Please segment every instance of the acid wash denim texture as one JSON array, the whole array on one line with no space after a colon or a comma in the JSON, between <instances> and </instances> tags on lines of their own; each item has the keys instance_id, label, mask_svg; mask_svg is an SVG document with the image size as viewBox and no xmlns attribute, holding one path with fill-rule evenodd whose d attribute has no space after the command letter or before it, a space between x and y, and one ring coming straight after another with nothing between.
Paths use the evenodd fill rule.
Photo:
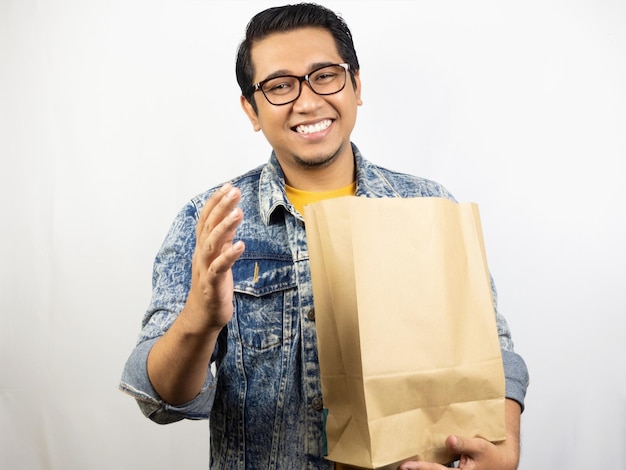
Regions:
<instances>
[{"instance_id":1,"label":"acid wash denim texture","mask_svg":"<svg viewBox=\"0 0 626 470\"><path fill-rule=\"evenodd\" d=\"M233 268L235 286L233 318L222 331L214 355L215 375L209 370L201 392L193 401L181 406L172 406L162 401L151 385L146 370L147 357L151 347L168 329L184 306L190 285L192 256L195 245L195 226L204 203L217 187L192 199L177 216L155 260L152 300L144 319L140 338L125 367L119 388L135 397L145 415L159 423L168 423L184 419L210 419L210 439L211 469L279 468L331 469L333 465L323 457L322 401L316 344L315 320L309 263L303 218L291 205L285 196L284 175L273 153L268 163L230 182L241 190L244 218L236 236L245 242L246 250ZM356 165L357 197L453 197L446 189L432 181L383 169L366 161L353 144ZM505 370L507 396L523 404L528 382L527 370L523 360L514 351L508 326L496 308L497 323Z\"/></svg>"}]
</instances>

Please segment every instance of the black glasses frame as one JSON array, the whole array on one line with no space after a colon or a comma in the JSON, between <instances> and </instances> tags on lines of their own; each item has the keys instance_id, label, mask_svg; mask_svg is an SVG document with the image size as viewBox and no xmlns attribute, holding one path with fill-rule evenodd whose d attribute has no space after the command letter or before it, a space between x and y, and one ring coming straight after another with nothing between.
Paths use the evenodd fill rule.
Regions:
<instances>
[{"instance_id":1,"label":"black glasses frame","mask_svg":"<svg viewBox=\"0 0 626 470\"><path fill-rule=\"evenodd\" d=\"M268 78L253 85L253 92L261 91L268 102L275 106L281 106L289 104L295 101L300 97L302 90L302 83L306 81L312 91L316 94L322 96L329 96L341 92L345 87L347 79L347 73L351 67L346 63L339 63L337 64L330 64L319 67L303 76L289 75L282 75ZM335 66L341 66L344 70L344 84L339 90L329 93L320 93L315 90L310 81L309 77L322 69ZM294 78L298 80L299 87L297 95L292 99L284 103L273 103L265 93L263 89L263 85L268 82L280 78Z\"/></svg>"}]
</instances>

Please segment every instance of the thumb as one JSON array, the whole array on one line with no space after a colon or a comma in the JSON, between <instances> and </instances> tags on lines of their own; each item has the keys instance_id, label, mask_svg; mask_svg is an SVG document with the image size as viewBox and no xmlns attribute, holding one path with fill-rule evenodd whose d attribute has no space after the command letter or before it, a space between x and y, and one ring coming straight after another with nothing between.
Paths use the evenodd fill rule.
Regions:
<instances>
[{"instance_id":1,"label":"thumb","mask_svg":"<svg viewBox=\"0 0 626 470\"><path fill-rule=\"evenodd\" d=\"M461 437L454 435L449 435L446 439L445 444L447 448L451 451L456 454L462 454L465 447L465 442Z\"/></svg>"}]
</instances>

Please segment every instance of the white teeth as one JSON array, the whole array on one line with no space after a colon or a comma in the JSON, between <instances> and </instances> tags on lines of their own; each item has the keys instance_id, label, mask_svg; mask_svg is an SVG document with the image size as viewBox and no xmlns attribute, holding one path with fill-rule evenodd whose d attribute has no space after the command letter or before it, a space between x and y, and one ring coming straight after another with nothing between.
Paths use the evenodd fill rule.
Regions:
<instances>
[{"instance_id":1,"label":"white teeth","mask_svg":"<svg viewBox=\"0 0 626 470\"><path fill-rule=\"evenodd\" d=\"M322 131L326 129L331 125L332 121L328 119L320 122L313 125L301 125L296 127L296 130L298 133L309 134Z\"/></svg>"}]
</instances>

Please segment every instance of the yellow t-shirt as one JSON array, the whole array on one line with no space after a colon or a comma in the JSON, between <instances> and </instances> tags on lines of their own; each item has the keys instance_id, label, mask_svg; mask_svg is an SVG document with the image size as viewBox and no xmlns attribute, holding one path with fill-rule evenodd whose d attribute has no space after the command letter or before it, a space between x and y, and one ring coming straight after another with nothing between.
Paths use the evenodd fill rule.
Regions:
<instances>
[{"instance_id":1,"label":"yellow t-shirt","mask_svg":"<svg viewBox=\"0 0 626 470\"><path fill-rule=\"evenodd\" d=\"M327 191L307 191L296 189L286 184L286 193L287 197L293 206L297 209L300 214L304 214L304 206L316 202L342 196L353 196L356 191L356 182L354 182L349 185L335 190Z\"/></svg>"}]
</instances>

